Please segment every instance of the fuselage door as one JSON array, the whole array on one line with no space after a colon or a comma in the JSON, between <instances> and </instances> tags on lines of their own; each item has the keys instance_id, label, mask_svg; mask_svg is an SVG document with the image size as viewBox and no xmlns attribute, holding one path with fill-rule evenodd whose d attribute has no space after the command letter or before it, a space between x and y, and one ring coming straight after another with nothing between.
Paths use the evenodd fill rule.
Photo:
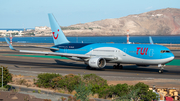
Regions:
<instances>
[{"instance_id":1,"label":"fuselage door","mask_svg":"<svg viewBox=\"0 0 180 101\"><path fill-rule=\"evenodd\" d=\"M67 53L68 46L64 46L64 53Z\"/></svg>"},{"instance_id":2,"label":"fuselage door","mask_svg":"<svg viewBox=\"0 0 180 101\"><path fill-rule=\"evenodd\" d=\"M150 49L149 53L149 57L153 57L153 56L154 52L153 54L154 50L155 49Z\"/></svg>"}]
</instances>

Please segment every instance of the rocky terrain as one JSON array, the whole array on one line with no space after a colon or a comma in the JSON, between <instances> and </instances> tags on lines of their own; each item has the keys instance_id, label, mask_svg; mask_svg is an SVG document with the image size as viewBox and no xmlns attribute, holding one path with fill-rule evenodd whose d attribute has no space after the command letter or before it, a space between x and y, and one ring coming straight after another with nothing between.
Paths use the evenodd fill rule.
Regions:
<instances>
[{"instance_id":1,"label":"rocky terrain","mask_svg":"<svg viewBox=\"0 0 180 101\"><path fill-rule=\"evenodd\" d=\"M163 9L147 12L140 14L133 15L129 15L125 17L118 18L112 19L108 19L97 21L81 24L72 25L67 27L62 27L64 33L68 36L113 36L126 35L128 29L131 36L132 35L180 35L180 9L172 8L165 8L167 9ZM49 31L48 34L50 34Z\"/></svg>"}]
</instances>

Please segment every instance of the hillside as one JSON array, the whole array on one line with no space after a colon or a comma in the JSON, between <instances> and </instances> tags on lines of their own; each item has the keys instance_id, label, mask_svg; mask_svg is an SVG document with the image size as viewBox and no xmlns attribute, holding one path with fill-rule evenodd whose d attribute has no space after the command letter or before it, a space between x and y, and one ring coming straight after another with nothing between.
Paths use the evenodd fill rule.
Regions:
<instances>
[{"instance_id":1,"label":"hillside","mask_svg":"<svg viewBox=\"0 0 180 101\"><path fill-rule=\"evenodd\" d=\"M108 19L97 21L81 24L72 25L67 27L63 27L64 30L63 30L66 35L69 36L111 36L122 35L126 35L128 29L131 36L132 35L180 35L180 9L172 8L165 8L167 9L162 9L148 12L140 14L132 15L131 15L124 17L112 19Z\"/></svg>"}]
</instances>

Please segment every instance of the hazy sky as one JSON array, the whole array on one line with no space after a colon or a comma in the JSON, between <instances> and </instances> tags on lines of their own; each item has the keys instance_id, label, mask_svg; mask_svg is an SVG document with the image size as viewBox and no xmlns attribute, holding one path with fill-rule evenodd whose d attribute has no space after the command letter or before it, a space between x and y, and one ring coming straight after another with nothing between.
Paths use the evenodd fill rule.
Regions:
<instances>
[{"instance_id":1,"label":"hazy sky","mask_svg":"<svg viewBox=\"0 0 180 101\"><path fill-rule=\"evenodd\" d=\"M179 8L180 10L180 0L0 0L0 28L33 28L36 26L50 26L49 24L48 17L48 13L53 13L57 20L61 27L62 26L68 26L73 24L90 22L109 18L117 18L133 14L138 14L154 10L166 8Z\"/></svg>"}]
</instances>

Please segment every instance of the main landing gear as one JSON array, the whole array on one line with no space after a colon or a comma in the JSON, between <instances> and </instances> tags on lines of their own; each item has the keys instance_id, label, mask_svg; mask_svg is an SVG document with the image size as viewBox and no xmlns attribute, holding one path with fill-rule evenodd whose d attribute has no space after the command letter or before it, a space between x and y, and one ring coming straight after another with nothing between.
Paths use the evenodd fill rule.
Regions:
<instances>
[{"instance_id":1,"label":"main landing gear","mask_svg":"<svg viewBox=\"0 0 180 101\"><path fill-rule=\"evenodd\" d=\"M114 65L113 68L116 69L123 69L123 66L119 64L121 63L117 63L117 65Z\"/></svg>"},{"instance_id":2,"label":"main landing gear","mask_svg":"<svg viewBox=\"0 0 180 101\"><path fill-rule=\"evenodd\" d=\"M158 67L160 68L159 73L163 73L163 68L164 70L165 65L159 64Z\"/></svg>"}]
</instances>

